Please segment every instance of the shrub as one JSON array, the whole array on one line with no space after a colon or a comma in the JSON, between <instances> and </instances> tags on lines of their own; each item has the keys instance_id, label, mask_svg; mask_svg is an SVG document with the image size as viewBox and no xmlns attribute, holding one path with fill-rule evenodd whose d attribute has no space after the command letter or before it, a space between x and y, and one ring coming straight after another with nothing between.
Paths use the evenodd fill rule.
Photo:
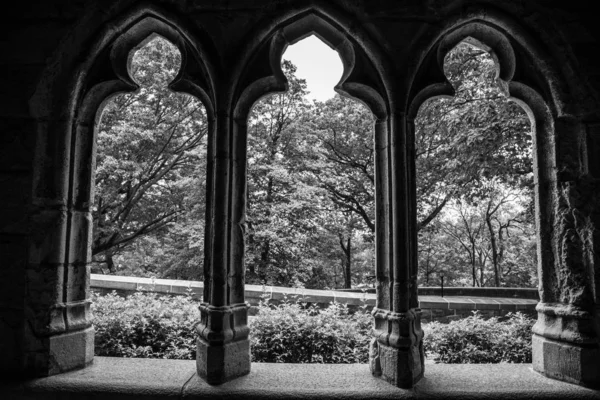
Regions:
<instances>
[{"instance_id":1,"label":"shrub","mask_svg":"<svg viewBox=\"0 0 600 400\"><path fill-rule=\"evenodd\" d=\"M310 306L299 301L292 302L285 300L281 305L270 305L264 298L260 303L257 316L251 319L251 336L252 362L319 363L363 363L368 362L368 345L370 340L371 316L367 313L361 311L351 314L346 304L332 303L325 309L321 309L314 305Z\"/></svg>"},{"instance_id":2,"label":"shrub","mask_svg":"<svg viewBox=\"0 0 600 400\"><path fill-rule=\"evenodd\" d=\"M471 316L445 324L434 322L424 325L425 336L424 347L427 356L440 363L498 363L502 362L517 363L531 363L531 328L536 320L519 312L508 314L506 320L501 321L496 317L485 320L476 312Z\"/></svg>"},{"instance_id":3,"label":"shrub","mask_svg":"<svg viewBox=\"0 0 600 400\"><path fill-rule=\"evenodd\" d=\"M332 303L325 309L296 300L274 305L263 299L259 304L257 316L250 319L252 362L316 363L368 363L368 350L371 337L372 319L365 306L352 314L346 304ZM195 359L196 341L195 326L199 317L196 301L189 296L172 297L138 292L127 298L122 298L114 293L104 296L93 295L93 320L96 330L96 355L102 356ZM424 348L428 357L439 363L531 363L531 329L535 320L521 313L508 314L506 320L501 321L497 318L483 319L477 312L470 317L445 324L434 322L422 325L425 331Z\"/></svg>"},{"instance_id":4,"label":"shrub","mask_svg":"<svg viewBox=\"0 0 600 400\"><path fill-rule=\"evenodd\" d=\"M199 318L199 314L196 302L189 296L160 296L148 293L138 292L126 298L120 297L114 292L104 296L93 295L92 311L95 328L95 354L99 356L187 359L195 359L196 347L196 336L194 328Z\"/></svg>"}]
</instances>

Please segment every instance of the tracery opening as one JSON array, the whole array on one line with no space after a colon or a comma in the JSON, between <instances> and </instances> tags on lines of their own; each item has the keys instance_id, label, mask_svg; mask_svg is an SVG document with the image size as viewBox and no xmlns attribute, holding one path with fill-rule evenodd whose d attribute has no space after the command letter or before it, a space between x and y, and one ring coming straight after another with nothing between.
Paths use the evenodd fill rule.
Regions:
<instances>
[{"instance_id":1,"label":"tracery opening","mask_svg":"<svg viewBox=\"0 0 600 400\"><path fill-rule=\"evenodd\" d=\"M525 111L508 96L506 83L499 78L499 67L490 48L468 37L446 55L444 65L445 74L455 90L455 96L448 98L433 98L422 105L415 121L419 254L419 284L423 286L438 286L442 284L449 286L496 286L535 287L537 282L536 237L534 213L531 122Z\"/></svg>"},{"instance_id":2,"label":"tracery opening","mask_svg":"<svg viewBox=\"0 0 600 400\"><path fill-rule=\"evenodd\" d=\"M129 54L129 74L140 87L135 93L117 95L105 104L97 128L97 152L93 217L94 223L94 239L92 249L94 263L92 272L148 277L200 280L202 276L204 230L207 135L207 121L205 109L199 100L189 95L174 92L167 86L175 77L181 66L181 53L172 43L158 35L151 35Z\"/></svg>"},{"instance_id":3,"label":"tracery opening","mask_svg":"<svg viewBox=\"0 0 600 400\"><path fill-rule=\"evenodd\" d=\"M347 288L371 285L374 271L374 216L373 115L362 103L337 95L324 101L312 99L305 79L298 78L296 66L285 59L285 53L282 68L290 87L286 93L266 97L254 106L249 118L248 137L248 208L247 215L248 231L246 264L247 270L246 283L253 284L314 288ZM303 54L304 58L324 69L332 69L313 54ZM315 35L302 41L321 42ZM342 72L342 62L338 59L337 71ZM330 81L328 87L333 87L338 81ZM330 53L336 53L327 46Z\"/></svg>"}]
</instances>

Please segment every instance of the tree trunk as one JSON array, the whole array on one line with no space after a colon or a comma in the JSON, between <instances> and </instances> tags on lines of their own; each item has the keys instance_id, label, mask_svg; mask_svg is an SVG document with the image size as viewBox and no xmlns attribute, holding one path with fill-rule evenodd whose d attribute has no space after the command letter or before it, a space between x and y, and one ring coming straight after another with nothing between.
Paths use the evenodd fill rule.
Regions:
<instances>
[{"instance_id":1,"label":"tree trunk","mask_svg":"<svg viewBox=\"0 0 600 400\"><path fill-rule=\"evenodd\" d=\"M351 287L351 239L349 236L347 240L347 244L346 248L347 248L346 254L345 267L346 271L345 288L350 289Z\"/></svg>"},{"instance_id":2,"label":"tree trunk","mask_svg":"<svg viewBox=\"0 0 600 400\"><path fill-rule=\"evenodd\" d=\"M471 252L472 274L472 286L475 287L476 287L476 263L475 248L475 244L472 240L471 242Z\"/></svg>"},{"instance_id":3,"label":"tree trunk","mask_svg":"<svg viewBox=\"0 0 600 400\"><path fill-rule=\"evenodd\" d=\"M351 236L349 235L346 241L346 244L344 244L343 236L340 233L339 238L339 242L342 250L344 254L343 260L344 282L344 288L351 289Z\"/></svg>"},{"instance_id":4,"label":"tree trunk","mask_svg":"<svg viewBox=\"0 0 600 400\"><path fill-rule=\"evenodd\" d=\"M109 271L109 274L115 274L116 272L116 270L113 258L113 254L111 250L107 250L105 253L105 262Z\"/></svg>"},{"instance_id":5,"label":"tree trunk","mask_svg":"<svg viewBox=\"0 0 600 400\"><path fill-rule=\"evenodd\" d=\"M486 222L490 236L490 241L492 252L492 260L494 271L494 278L495 286L498 287L500 286L499 277L499 267L498 246L490 215L486 215Z\"/></svg>"}]
</instances>

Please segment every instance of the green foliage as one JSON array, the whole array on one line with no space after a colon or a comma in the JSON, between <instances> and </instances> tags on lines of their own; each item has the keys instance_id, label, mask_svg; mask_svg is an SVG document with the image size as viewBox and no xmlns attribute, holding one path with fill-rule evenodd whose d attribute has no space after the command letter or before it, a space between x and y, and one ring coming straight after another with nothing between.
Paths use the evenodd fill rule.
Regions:
<instances>
[{"instance_id":1,"label":"green foliage","mask_svg":"<svg viewBox=\"0 0 600 400\"><path fill-rule=\"evenodd\" d=\"M258 307L258 314L250 319L251 356L253 362L306 363L368 363L369 343L371 339L372 317L364 306L351 313L346 304L334 303L323 309L302 302L297 296L294 301L288 299L277 305L270 304L264 297ZM190 296L159 296L149 293L137 292L125 299L113 293L105 296L94 295L92 309L96 332L95 343L95 354L100 356L187 359L195 359L196 335L194 328L199 317L197 302ZM439 363L496 363L500 362L531 363L531 330L534 320L521 313L509 314L503 322L497 318L484 319L475 312L473 316L446 324L435 322L422 325L425 332L424 348L428 357Z\"/></svg>"},{"instance_id":2,"label":"green foliage","mask_svg":"<svg viewBox=\"0 0 600 400\"><path fill-rule=\"evenodd\" d=\"M497 79L497 66L489 53L468 43L461 43L447 54L444 65L447 78L455 90L455 96L431 99L423 104L415 121L416 175L419 242L419 280L422 285L439 285L442 274L448 286L532 286L536 280L535 233L533 206L533 183L531 125L525 111L507 96L505 84Z\"/></svg>"},{"instance_id":3,"label":"green foliage","mask_svg":"<svg viewBox=\"0 0 600 400\"><path fill-rule=\"evenodd\" d=\"M137 292L126 298L121 297L114 292L104 296L94 295L92 304L93 320L95 327L95 355L102 356L145 358L195 359L196 349L196 336L194 328L199 318L198 303L189 296L159 296L149 293Z\"/></svg>"},{"instance_id":4,"label":"green foliage","mask_svg":"<svg viewBox=\"0 0 600 400\"><path fill-rule=\"evenodd\" d=\"M287 92L265 97L254 105L248 119L248 175L245 241L246 283L313 288L366 287L374 276L375 189L375 165L374 116L365 105L338 95L324 102L309 102L306 82L296 76L296 67L285 59L281 65L290 86ZM415 121L416 207L419 237L419 284L438 285L443 273L446 285L501 286L530 286L536 281L530 126L528 117L519 106L508 98L505 84L497 79L497 64L486 50L463 42L447 54L444 66L446 75L455 92L453 97L433 98L423 104ZM116 96L105 107L97 129L98 144L93 251L96 271L140 276L199 280L203 277L205 197L206 188L207 120L202 104L192 97L169 90L182 59L176 46L157 36L132 53L131 76L140 84L139 92Z\"/></svg>"},{"instance_id":5,"label":"green foliage","mask_svg":"<svg viewBox=\"0 0 600 400\"><path fill-rule=\"evenodd\" d=\"M501 321L496 317L485 320L475 311L472 316L445 324L434 322L424 325L425 338L424 347L427 356L439 363L498 363L502 362L515 363L532 363L531 346L531 329L536 320L519 312L507 314L507 320Z\"/></svg>"},{"instance_id":6,"label":"green foliage","mask_svg":"<svg viewBox=\"0 0 600 400\"><path fill-rule=\"evenodd\" d=\"M94 224L94 239L92 250L97 265L106 265L110 273L118 272L146 276L172 277L186 279L200 278L204 226L207 122L204 107L198 99L171 91L167 86L175 77L181 62L181 55L175 46L161 37L155 37L133 54L130 73L140 86L138 92L116 96L104 106L97 129L96 192L93 212ZM163 251L174 248L179 251Z\"/></svg>"},{"instance_id":7,"label":"green foliage","mask_svg":"<svg viewBox=\"0 0 600 400\"><path fill-rule=\"evenodd\" d=\"M364 272L373 273L373 261L369 250L373 245L373 206L374 198L373 175L372 115L366 107L354 101L337 96L324 103L309 103L307 99L306 82L295 76L295 66L288 61L283 61L282 68L288 80L290 89L285 93L267 97L253 107L249 120L248 151L248 224L247 279L248 283L301 287L348 287L365 282Z\"/></svg>"},{"instance_id":8,"label":"green foliage","mask_svg":"<svg viewBox=\"0 0 600 400\"><path fill-rule=\"evenodd\" d=\"M368 363L368 348L372 318L368 313L362 312L350 313L346 304L332 303L325 309L307 305L298 299L294 302L286 301L278 305L269 305L265 299L260 302L258 315L251 320L251 333L252 361L259 362L304 363Z\"/></svg>"}]
</instances>

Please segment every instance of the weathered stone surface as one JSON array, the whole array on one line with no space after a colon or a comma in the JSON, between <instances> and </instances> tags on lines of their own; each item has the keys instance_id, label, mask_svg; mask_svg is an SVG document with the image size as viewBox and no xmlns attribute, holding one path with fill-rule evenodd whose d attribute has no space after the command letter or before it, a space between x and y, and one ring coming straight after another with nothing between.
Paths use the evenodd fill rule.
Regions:
<instances>
[{"instance_id":1,"label":"weathered stone surface","mask_svg":"<svg viewBox=\"0 0 600 400\"><path fill-rule=\"evenodd\" d=\"M78 265L69 265L67 268L67 281L65 282L66 296L65 301L70 302L79 302L90 298L90 266L87 264L80 264Z\"/></svg>"},{"instance_id":2,"label":"weathered stone surface","mask_svg":"<svg viewBox=\"0 0 600 400\"><path fill-rule=\"evenodd\" d=\"M196 363L198 375L211 384L220 384L241 376L248 374L250 371L250 343L248 339L234 342L230 342L222 345L212 345L200 338L198 339Z\"/></svg>"},{"instance_id":3,"label":"weathered stone surface","mask_svg":"<svg viewBox=\"0 0 600 400\"><path fill-rule=\"evenodd\" d=\"M249 375L218 386L208 384L195 373L193 361L177 360L96 357L93 364L86 369L28 381L19 384L0 382L0 391L12 400L23 400L132 399L148 400L165 399L278 399L289 398L311 400L324 400L435 399L469 400L474 399L524 400L535 399L579 400L600 399L600 392L547 378L532 371L531 364L435 364L428 366L427 378L422 380L414 390L400 389L370 375L365 364L296 364L254 363Z\"/></svg>"},{"instance_id":4,"label":"weathered stone surface","mask_svg":"<svg viewBox=\"0 0 600 400\"><path fill-rule=\"evenodd\" d=\"M376 133L377 308L394 314L411 313L418 305L416 282L415 180L411 150L411 113L418 99L424 100L447 83L439 59L444 57L445 45L467 34L486 39L502 65L500 75L514 98L527 104L534 124L541 301L567 309L572 308L588 314L587 323L567 312L562 317L543 316L534 353L536 369L555 377L585 384L596 378L600 360L593 344L599 342L600 273L598 260L600 237L597 128L600 120L600 66L595 55L600 51L597 17L586 2L544 0L491 2L486 0L431 2L316 0L173 2L98 1L74 2L49 0L42 3L25 1L0 16L2 88L0 134L0 170L12 174L0 176L0 232L22 235L28 243L8 241L10 257L2 259L0 307L11 322L2 331L8 342L21 346L6 329L23 329L23 348L0 347L0 359L19 360L31 371L59 371L85 363L88 343L60 332L86 327L88 287L87 264L91 239L89 215L69 213L91 209L93 154L91 124L82 113L81 102L96 85L119 79L113 65L125 65L126 55L112 60L112 46L124 32L136 39L134 25L150 13L154 19L147 26L163 29L166 25L187 44L185 55L199 55L184 65L200 66L211 121L216 121L210 138L208 214L205 299L211 306L235 308L243 296L243 229L245 204L244 133L231 127L247 116L233 113L250 107L255 98L286 85L278 68L287 37L292 41L315 32L340 51L346 70L338 89L368 104L377 116ZM247 341L246 310L216 311L204 320L206 348L201 350L205 372L214 351L211 374L231 377L246 369L248 356L240 343ZM386 380L412 383L422 375L418 314L409 324L376 320L379 365ZM455 302L458 311L477 307L478 303ZM71 340L73 356L63 352Z\"/></svg>"},{"instance_id":5,"label":"weathered stone surface","mask_svg":"<svg viewBox=\"0 0 600 400\"><path fill-rule=\"evenodd\" d=\"M58 209L42 209L30 215L31 227L31 231L29 251L29 263L33 265L38 265L42 264L51 265L56 265L64 263L66 254L67 214L65 211Z\"/></svg>"},{"instance_id":6,"label":"weathered stone surface","mask_svg":"<svg viewBox=\"0 0 600 400\"><path fill-rule=\"evenodd\" d=\"M91 252L93 240L93 235L92 231L93 225L91 212L87 211L72 211L69 213L70 217L70 231L69 254L68 263L81 265L91 262L92 258Z\"/></svg>"},{"instance_id":7,"label":"weathered stone surface","mask_svg":"<svg viewBox=\"0 0 600 400\"><path fill-rule=\"evenodd\" d=\"M420 324L420 310L411 310L406 313L396 313L374 308L373 313L375 320L373 332L373 340L370 347L370 363L372 375L379 376L398 387L405 388L411 388L423 377L424 369L424 353L422 345L423 333Z\"/></svg>"},{"instance_id":8,"label":"weathered stone surface","mask_svg":"<svg viewBox=\"0 0 600 400\"><path fill-rule=\"evenodd\" d=\"M49 366L48 375L64 372L83 367L89 364L93 361L94 351L94 329L90 327L84 330L60 335L56 335L48 338L49 356Z\"/></svg>"},{"instance_id":9,"label":"weathered stone surface","mask_svg":"<svg viewBox=\"0 0 600 400\"><path fill-rule=\"evenodd\" d=\"M600 345L582 346L577 344L564 342L554 341L535 334L532 339L533 353L533 366L534 370L543 374L548 377L597 389L600 388L600 367L598 360L600 357Z\"/></svg>"},{"instance_id":10,"label":"weathered stone surface","mask_svg":"<svg viewBox=\"0 0 600 400\"><path fill-rule=\"evenodd\" d=\"M51 121L38 121L36 136L36 142L33 163L33 183L32 200L34 205L42 207L54 207L66 205L68 197L70 153L71 131L71 121L65 120L55 120Z\"/></svg>"}]
</instances>

